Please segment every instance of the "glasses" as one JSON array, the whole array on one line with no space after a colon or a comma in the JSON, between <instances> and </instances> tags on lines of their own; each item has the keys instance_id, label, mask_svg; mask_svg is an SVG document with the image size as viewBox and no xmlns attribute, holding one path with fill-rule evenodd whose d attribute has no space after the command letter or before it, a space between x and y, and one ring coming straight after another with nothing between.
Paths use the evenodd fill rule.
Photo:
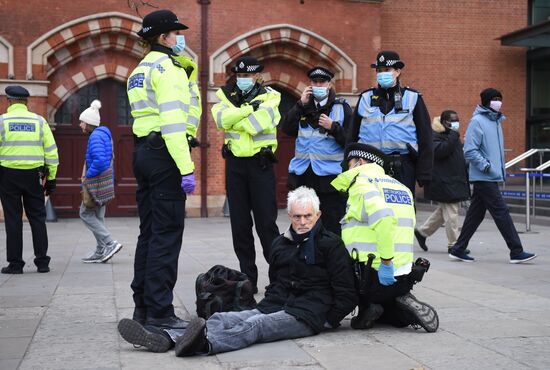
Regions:
<instances>
[{"instance_id":1,"label":"glasses","mask_svg":"<svg viewBox=\"0 0 550 370\"><path fill-rule=\"evenodd\" d=\"M299 222L303 217L306 221L310 221L313 219L314 215L312 214L307 214L303 215L293 214L295 215L290 215L293 221Z\"/></svg>"}]
</instances>

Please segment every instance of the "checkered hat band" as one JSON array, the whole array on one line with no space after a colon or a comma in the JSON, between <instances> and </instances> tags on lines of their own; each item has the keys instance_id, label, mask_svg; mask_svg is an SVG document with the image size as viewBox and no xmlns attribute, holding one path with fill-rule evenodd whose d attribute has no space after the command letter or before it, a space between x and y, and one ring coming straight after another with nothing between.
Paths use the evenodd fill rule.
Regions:
<instances>
[{"instance_id":1,"label":"checkered hat band","mask_svg":"<svg viewBox=\"0 0 550 370\"><path fill-rule=\"evenodd\" d=\"M248 65L250 66L246 66L246 71L249 72L253 72L257 70L259 67L260 69L260 65Z\"/></svg>"},{"instance_id":2,"label":"checkered hat band","mask_svg":"<svg viewBox=\"0 0 550 370\"><path fill-rule=\"evenodd\" d=\"M369 161L373 162L383 167L384 163L384 162L382 158L372 153L362 150L355 149L355 150L350 151L348 154L348 159L353 158L362 158Z\"/></svg>"},{"instance_id":3,"label":"checkered hat band","mask_svg":"<svg viewBox=\"0 0 550 370\"><path fill-rule=\"evenodd\" d=\"M331 78L330 74L320 69L317 69L310 73L310 75L311 77L320 76Z\"/></svg>"}]
</instances>

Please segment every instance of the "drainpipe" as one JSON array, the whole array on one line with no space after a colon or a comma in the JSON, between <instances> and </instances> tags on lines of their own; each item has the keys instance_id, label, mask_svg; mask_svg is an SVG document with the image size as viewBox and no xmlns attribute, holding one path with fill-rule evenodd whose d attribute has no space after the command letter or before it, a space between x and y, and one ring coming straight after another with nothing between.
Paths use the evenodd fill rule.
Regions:
<instances>
[{"instance_id":1,"label":"drainpipe","mask_svg":"<svg viewBox=\"0 0 550 370\"><path fill-rule=\"evenodd\" d=\"M207 97L209 69L208 46L208 5L210 4L210 0L197 0L201 7L201 42L200 65L200 76L202 113L200 122L201 140L200 150L201 156L201 209L200 211L201 217L208 217L207 198L207 150L209 146L208 140L207 113L208 102Z\"/></svg>"}]
</instances>

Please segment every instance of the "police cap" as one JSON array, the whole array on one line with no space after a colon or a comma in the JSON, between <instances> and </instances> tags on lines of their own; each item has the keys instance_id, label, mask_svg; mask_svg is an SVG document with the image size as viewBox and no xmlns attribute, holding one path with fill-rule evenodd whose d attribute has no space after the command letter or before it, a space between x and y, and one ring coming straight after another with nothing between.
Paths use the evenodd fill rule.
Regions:
<instances>
[{"instance_id":1,"label":"police cap","mask_svg":"<svg viewBox=\"0 0 550 370\"><path fill-rule=\"evenodd\" d=\"M329 81L334 77L334 73L333 73L329 70L323 67L319 66L315 66L307 72L307 74L310 80L320 79L322 80Z\"/></svg>"},{"instance_id":2,"label":"police cap","mask_svg":"<svg viewBox=\"0 0 550 370\"><path fill-rule=\"evenodd\" d=\"M8 99L27 99L30 95L28 90L21 86L17 85L11 85L13 86L8 86L5 88L5 92Z\"/></svg>"},{"instance_id":3,"label":"police cap","mask_svg":"<svg viewBox=\"0 0 550 370\"><path fill-rule=\"evenodd\" d=\"M375 64L371 64L371 68L376 68L389 67L397 69L402 69L405 65L400 59L400 57L398 53L394 51L382 51L378 53Z\"/></svg>"},{"instance_id":4,"label":"police cap","mask_svg":"<svg viewBox=\"0 0 550 370\"><path fill-rule=\"evenodd\" d=\"M383 167L385 160L385 155L382 151L375 147L367 144L359 143L353 143L347 145L345 149L344 160L346 167L348 161L354 158L362 158L369 161L377 164Z\"/></svg>"},{"instance_id":5,"label":"police cap","mask_svg":"<svg viewBox=\"0 0 550 370\"><path fill-rule=\"evenodd\" d=\"M233 72L238 73L257 73L261 72L264 68L255 57L249 56L245 56L238 58L232 70Z\"/></svg>"},{"instance_id":6,"label":"police cap","mask_svg":"<svg viewBox=\"0 0 550 370\"><path fill-rule=\"evenodd\" d=\"M172 11L168 10L160 10L152 12L144 17L141 30L136 33L143 38L148 38L154 36L159 35L163 33L175 30L184 30L189 28L181 23L179 21L176 15Z\"/></svg>"}]
</instances>

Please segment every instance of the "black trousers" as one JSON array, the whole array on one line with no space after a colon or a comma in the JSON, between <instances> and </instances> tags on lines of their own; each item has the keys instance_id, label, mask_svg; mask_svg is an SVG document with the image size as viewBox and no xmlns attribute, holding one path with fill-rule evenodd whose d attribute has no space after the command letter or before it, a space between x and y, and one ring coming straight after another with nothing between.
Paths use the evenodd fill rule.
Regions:
<instances>
[{"instance_id":1,"label":"black trousers","mask_svg":"<svg viewBox=\"0 0 550 370\"><path fill-rule=\"evenodd\" d=\"M230 155L226 157L226 190L229 204L231 229L234 249L240 264L240 270L248 276L253 285L257 286L258 272L255 262L256 254L252 229L253 223L251 212L252 212L255 226L263 251L264 258L269 263L271 245L274 239L280 234L276 223L277 215L277 209L275 187L275 177L272 163L270 163L263 169L257 156L240 158Z\"/></svg>"},{"instance_id":2,"label":"black trousers","mask_svg":"<svg viewBox=\"0 0 550 370\"><path fill-rule=\"evenodd\" d=\"M523 248L513 221L510 215L508 207L501 194L497 182L473 182L473 191L471 203L466 215L461 232L455 245L452 250L459 252L464 251L467 247L470 240L483 220L488 209L492 217L507 245L510 251L510 257L513 257L523 252Z\"/></svg>"},{"instance_id":3,"label":"black trousers","mask_svg":"<svg viewBox=\"0 0 550 370\"><path fill-rule=\"evenodd\" d=\"M397 327L404 327L414 323L414 318L408 312L398 307L395 302L395 298L406 294L411 291L414 284L413 276L405 275L395 277L397 281L393 284L388 286L383 285L379 283L377 270L370 268L369 279L369 284L365 293L359 295L359 310L367 309L368 305L373 303L382 305L384 311L382 315L377 321Z\"/></svg>"},{"instance_id":4,"label":"black trousers","mask_svg":"<svg viewBox=\"0 0 550 370\"><path fill-rule=\"evenodd\" d=\"M7 247L7 261L12 266L18 268L25 265L22 255L23 250L22 219L23 206L32 231L33 245L35 257L34 262L37 267L45 267L49 265L50 259L47 255L48 245L47 229L45 224L46 216L44 193L40 182L38 169L22 170L0 167L0 196L4 212Z\"/></svg>"},{"instance_id":5,"label":"black trousers","mask_svg":"<svg viewBox=\"0 0 550 370\"><path fill-rule=\"evenodd\" d=\"M321 221L326 229L340 236L341 230L340 220L344 217L346 208L346 194L339 192L329 184L337 176L319 176L315 174L310 165L307 170L301 175L297 175L292 173L289 174L288 185L289 190L293 190L301 186L305 186L314 189L320 199Z\"/></svg>"},{"instance_id":6,"label":"black trousers","mask_svg":"<svg viewBox=\"0 0 550 370\"><path fill-rule=\"evenodd\" d=\"M400 167L399 165L395 173L396 174L387 173L392 177L410 189L414 197L415 196L416 176L416 169L414 161L411 159L410 155L399 155Z\"/></svg>"},{"instance_id":7,"label":"black trousers","mask_svg":"<svg viewBox=\"0 0 550 370\"><path fill-rule=\"evenodd\" d=\"M184 225L186 196L181 187L181 174L174 161L166 148L155 150L151 149L144 143L136 143L133 155L133 169L138 185L136 196L140 221L140 232L136 248L134 266L134 278L131 284L134 302L137 309L146 313L148 318L163 318L174 316L173 299L173 291L177 278L179 253L181 248Z\"/></svg>"}]
</instances>

